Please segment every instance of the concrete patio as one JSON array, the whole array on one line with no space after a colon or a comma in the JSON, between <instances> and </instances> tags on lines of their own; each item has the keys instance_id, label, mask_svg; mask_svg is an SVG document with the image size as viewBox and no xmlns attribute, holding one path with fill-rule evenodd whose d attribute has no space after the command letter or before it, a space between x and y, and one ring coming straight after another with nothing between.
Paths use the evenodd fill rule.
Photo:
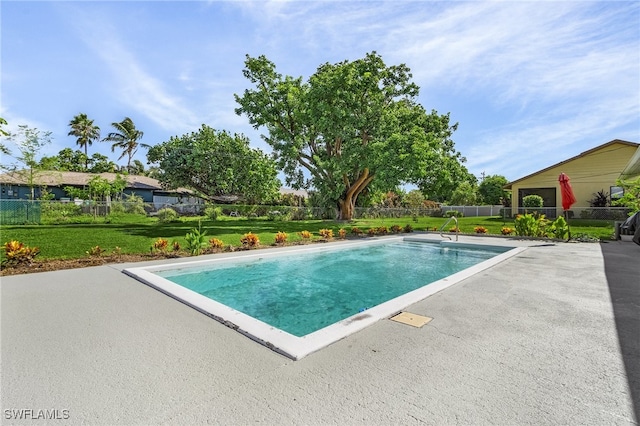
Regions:
<instances>
[{"instance_id":1,"label":"concrete patio","mask_svg":"<svg viewBox=\"0 0 640 426\"><path fill-rule=\"evenodd\" d=\"M420 329L384 320L296 362L269 350L193 309L121 273L128 265L115 265L0 278L2 424L428 424L638 424L640 390L640 246L628 242L590 243L551 243L527 241L528 250L405 309L435 319ZM39 415L58 416L61 420L42 420Z\"/></svg>"}]
</instances>

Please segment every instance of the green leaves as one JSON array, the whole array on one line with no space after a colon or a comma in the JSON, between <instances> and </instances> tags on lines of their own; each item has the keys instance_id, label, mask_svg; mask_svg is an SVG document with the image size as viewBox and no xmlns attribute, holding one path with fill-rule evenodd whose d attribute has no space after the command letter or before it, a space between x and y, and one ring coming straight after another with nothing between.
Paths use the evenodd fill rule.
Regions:
<instances>
[{"instance_id":1,"label":"green leaves","mask_svg":"<svg viewBox=\"0 0 640 426\"><path fill-rule=\"evenodd\" d=\"M250 203L269 201L277 195L280 186L274 161L259 150L250 148L248 139L243 135L232 135L224 131L218 131L204 124L198 132L173 137L168 141L150 148L147 157L150 162L158 163L161 172L159 179L162 183L172 188L185 187L192 189L208 197L235 195L241 197Z\"/></svg>"},{"instance_id":2,"label":"green leaves","mask_svg":"<svg viewBox=\"0 0 640 426\"><path fill-rule=\"evenodd\" d=\"M446 147L442 150L448 153L453 145L449 138L456 126L449 126L449 116L429 115L414 101L420 89L410 81L411 73L405 64L387 67L381 57L373 51L360 60L322 64L305 84L301 78L283 77L275 71L275 65L263 56L256 58L247 57L244 74L256 87L251 90L246 90L242 96L234 96L241 107L236 109L236 114L245 114L256 128L264 126L268 132L265 139L273 149L279 165L286 174L287 182L295 187L313 187L323 196L338 206L344 219L350 219L349 210L354 206L358 195L370 185L387 190L406 182L415 182L424 177L426 169L431 163L430 152L440 145Z\"/></svg>"},{"instance_id":3,"label":"green leaves","mask_svg":"<svg viewBox=\"0 0 640 426\"><path fill-rule=\"evenodd\" d=\"M128 157L127 167L130 167L132 157L134 156L138 149L139 145L138 141L143 137L143 132L137 129L131 118L125 117L123 121L111 123L116 131L108 134L102 141L113 142L112 147L112 152L114 152L116 148L122 149L124 153L117 159L122 159L126 154Z\"/></svg>"}]
</instances>

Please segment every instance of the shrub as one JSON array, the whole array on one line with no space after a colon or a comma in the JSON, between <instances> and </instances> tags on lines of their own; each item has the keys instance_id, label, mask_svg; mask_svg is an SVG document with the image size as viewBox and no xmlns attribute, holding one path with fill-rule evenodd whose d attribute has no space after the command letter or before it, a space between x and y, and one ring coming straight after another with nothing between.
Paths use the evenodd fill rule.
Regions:
<instances>
[{"instance_id":1,"label":"shrub","mask_svg":"<svg viewBox=\"0 0 640 426\"><path fill-rule=\"evenodd\" d=\"M214 205L210 205L205 208L204 212L206 217L211 220L215 221L222 214L222 210L220 207L212 206Z\"/></svg>"},{"instance_id":2,"label":"shrub","mask_svg":"<svg viewBox=\"0 0 640 426\"><path fill-rule=\"evenodd\" d=\"M449 232L454 233L459 233L460 231L459 227L455 226L454 226L449 229Z\"/></svg>"},{"instance_id":3,"label":"shrub","mask_svg":"<svg viewBox=\"0 0 640 426\"><path fill-rule=\"evenodd\" d=\"M94 257L99 257L103 254L104 250L99 246L93 246L95 247L91 247L88 251L84 252L89 256Z\"/></svg>"},{"instance_id":4,"label":"shrub","mask_svg":"<svg viewBox=\"0 0 640 426\"><path fill-rule=\"evenodd\" d=\"M403 232L405 233L409 233L413 232L413 227L409 224L408 224L403 228Z\"/></svg>"},{"instance_id":5,"label":"shrub","mask_svg":"<svg viewBox=\"0 0 640 426\"><path fill-rule=\"evenodd\" d=\"M152 247L152 251L166 252L168 246L168 242L166 239L160 238L154 242Z\"/></svg>"},{"instance_id":6,"label":"shrub","mask_svg":"<svg viewBox=\"0 0 640 426\"><path fill-rule=\"evenodd\" d=\"M125 213L125 207L123 203L123 202L118 201L116 202L112 202L109 209L109 213L112 214L116 215Z\"/></svg>"},{"instance_id":7,"label":"shrub","mask_svg":"<svg viewBox=\"0 0 640 426\"><path fill-rule=\"evenodd\" d=\"M124 210L127 213L142 215L147 215L144 206L144 201L142 197L132 193L131 195L124 194L126 199L123 204Z\"/></svg>"},{"instance_id":8,"label":"shrub","mask_svg":"<svg viewBox=\"0 0 640 426\"><path fill-rule=\"evenodd\" d=\"M381 226L377 228L377 233L381 235L385 235L389 233L389 231L388 227L384 226Z\"/></svg>"},{"instance_id":9,"label":"shrub","mask_svg":"<svg viewBox=\"0 0 640 426\"><path fill-rule=\"evenodd\" d=\"M346 237L347 231L343 228L342 228L338 231L340 239L345 239Z\"/></svg>"},{"instance_id":10,"label":"shrub","mask_svg":"<svg viewBox=\"0 0 640 426\"><path fill-rule=\"evenodd\" d=\"M544 215L525 214L523 215L517 215L514 221L516 234L520 236L541 237L546 237L546 228L548 221Z\"/></svg>"},{"instance_id":11,"label":"shrub","mask_svg":"<svg viewBox=\"0 0 640 426\"><path fill-rule=\"evenodd\" d=\"M275 238L275 243L278 244L282 245L283 244L287 241L288 237L288 234L284 232L280 231L281 232L276 233Z\"/></svg>"},{"instance_id":12,"label":"shrub","mask_svg":"<svg viewBox=\"0 0 640 426\"><path fill-rule=\"evenodd\" d=\"M209 248L211 248L213 250L222 250L224 246L224 244L222 240L215 238L211 238L209 241Z\"/></svg>"},{"instance_id":13,"label":"shrub","mask_svg":"<svg viewBox=\"0 0 640 426\"><path fill-rule=\"evenodd\" d=\"M207 247L206 235L206 231L201 231L200 223L198 229L194 228L189 232L185 235L186 245L187 250L189 251L191 255L200 255L203 249Z\"/></svg>"},{"instance_id":14,"label":"shrub","mask_svg":"<svg viewBox=\"0 0 640 426\"><path fill-rule=\"evenodd\" d=\"M594 193L592 198L589 202L591 207L608 207L609 205L609 193L608 193L603 190L601 190L596 193Z\"/></svg>"},{"instance_id":15,"label":"shrub","mask_svg":"<svg viewBox=\"0 0 640 426\"><path fill-rule=\"evenodd\" d=\"M377 234L377 230L379 229L375 228L369 228L367 232L369 236L375 236Z\"/></svg>"},{"instance_id":16,"label":"shrub","mask_svg":"<svg viewBox=\"0 0 640 426\"><path fill-rule=\"evenodd\" d=\"M321 237L326 240L329 240L333 238L333 231L330 229L320 229L318 232Z\"/></svg>"},{"instance_id":17,"label":"shrub","mask_svg":"<svg viewBox=\"0 0 640 426\"><path fill-rule=\"evenodd\" d=\"M351 234L356 235L362 235L363 233L363 232L360 228L356 227L352 227L351 230Z\"/></svg>"},{"instance_id":18,"label":"shrub","mask_svg":"<svg viewBox=\"0 0 640 426\"><path fill-rule=\"evenodd\" d=\"M563 216L559 216L551 225L549 230L553 234L554 238L561 239L568 238L569 228L567 223Z\"/></svg>"},{"instance_id":19,"label":"shrub","mask_svg":"<svg viewBox=\"0 0 640 426\"><path fill-rule=\"evenodd\" d=\"M42 202L42 216L43 221L60 222L67 222L70 217L79 216L82 214L82 206L73 203L49 202Z\"/></svg>"},{"instance_id":20,"label":"shrub","mask_svg":"<svg viewBox=\"0 0 640 426\"><path fill-rule=\"evenodd\" d=\"M530 208L539 208L543 207L543 199L542 197L538 195L533 194L523 197L522 202L523 207Z\"/></svg>"},{"instance_id":21,"label":"shrub","mask_svg":"<svg viewBox=\"0 0 640 426\"><path fill-rule=\"evenodd\" d=\"M396 234L402 232L402 227L398 225L392 225L391 228L390 227L392 233Z\"/></svg>"},{"instance_id":22,"label":"shrub","mask_svg":"<svg viewBox=\"0 0 640 426\"><path fill-rule=\"evenodd\" d=\"M176 221L178 218L178 213L174 210L170 208L164 208L157 211L157 217L160 223L168 223Z\"/></svg>"},{"instance_id":23,"label":"shrub","mask_svg":"<svg viewBox=\"0 0 640 426\"><path fill-rule=\"evenodd\" d=\"M247 247L251 248L258 247L260 243L259 238L258 236L250 232L245 234L241 237L240 242L242 243L243 247Z\"/></svg>"},{"instance_id":24,"label":"shrub","mask_svg":"<svg viewBox=\"0 0 640 426\"><path fill-rule=\"evenodd\" d=\"M514 233L514 229L509 227L502 227L501 230L501 234L504 235L511 235Z\"/></svg>"},{"instance_id":25,"label":"shrub","mask_svg":"<svg viewBox=\"0 0 640 426\"><path fill-rule=\"evenodd\" d=\"M462 212L455 210L449 210L444 212L443 217L454 217L454 216L458 218L464 216Z\"/></svg>"},{"instance_id":26,"label":"shrub","mask_svg":"<svg viewBox=\"0 0 640 426\"><path fill-rule=\"evenodd\" d=\"M481 226L478 226L474 227L474 232L480 234L486 234L488 231L486 227Z\"/></svg>"},{"instance_id":27,"label":"shrub","mask_svg":"<svg viewBox=\"0 0 640 426\"><path fill-rule=\"evenodd\" d=\"M30 264L34 258L38 255L40 251L38 247L28 247L21 242L14 240L12 240L2 245L5 253L5 258L3 261L3 265L8 266L15 266L21 264Z\"/></svg>"},{"instance_id":28,"label":"shrub","mask_svg":"<svg viewBox=\"0 0 640 426\"><path fill-rule=\"evenodd\" d=\"M173 251L176 252L180 251L181 249L181 247L178 241L174 241L172 244Z\"/></svg>"},{"instance_id":29,"label":"shrub","mask_svg":"<svg viewBox=\"0 0 640 426\"><path fill-rule=\"evenodd\" d=\"M306 241L310 240L312 236L310 232L306 230L304 230L298 233L301 238Z\"/></svg>"},{"instance_id":30,"label":"shrub","mask_svg":"<svg viewBox=\"0 0 640 426\"><path fill-rule=\"evenodd\" d=\"M313 217L312 210L308 208L293 208L290 212L290 216L291 220L307 220L312 218Z\"/></svg>"}]
</instances>

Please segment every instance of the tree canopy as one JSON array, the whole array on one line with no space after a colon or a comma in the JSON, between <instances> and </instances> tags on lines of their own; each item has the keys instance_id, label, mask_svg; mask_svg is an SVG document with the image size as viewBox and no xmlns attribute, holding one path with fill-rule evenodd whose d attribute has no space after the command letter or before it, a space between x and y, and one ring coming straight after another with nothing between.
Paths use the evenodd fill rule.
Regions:
<instances>
[{"instance_id":1,"label":"tree canopy","mask_svg":"<svg viewBox=\"0 0 640 426\"><path fill-rule=\"evenodd\" d=\"M483 203L495 205L502 204L509 199L508 192L503 189L508 182L505 176L497 175L490 175L485 177L479 185L478 192L482 198Z\"/></svg>"},{"instance_id":2,"label":"tree canopy","mask_svg":"<svg viewBox=\"0 0 640 426\"><path fill-rule=\"evenodd\" d=\"M85 169L88 169L88 158L87 147L92 144L92 142L99 139L100 135L100 130L99 126L95 125L93 120L89 119L86 114L80 113L73 118L69 123L71 129L67 136L75 136L77 139L77 143L81 148L84 147L85 163Z\"/></svg>"},{"instance_id":3,"label":"tree canopy","mask_svg":"<svg viewBox=\"0 0 640 426\"><path fill-rule=\"evenodd\" d=\"M118 159L118 160L122 159L125 155L128 156L127 171L131 166L132 158L136 153L140 145L139 141L143 136L143 132L137 129L131 118L126 117L120 122L113 122L112 126L116 131L108 134L102 141L112 142L112 152L114 152L116 148L122 149L123 152Z\"/></svg>"},{"instance_id":4,"label":"tree canopy","mask_svg":"<svg viewBox=\"0 0 640 426\"><path fill-rule=\"evenodd\" d=\"M443 144L453 145L450 138L456 127L449 124L449 114L441 115L434 111L428 113L415 101L420 88L411 81L411 74L407 65L387 66L379 55L373 52L361 59L321 65L307 82L277 73L275 65L264 56L255 58L247 56L243 74L256 87L234 97L240 106L235 113L245 114L255 128L266 127L268 134L262 137L272 147L279 166L285 173L288 184L296 188L314 188L322 198L338 206L339 219L351 219L358 196L366 189L377 191L387 191L407 182L419 183L439 159Z\"/></svg>"},{"instance_id":5,"label":"tree canopy","mask_svg":"<svg viewBox=\"0 0 640 426\"><path fill-rule=\"evenodd\" d=\"M57 153L59 154L52 156L45 156L41 158L39 165L42 170L49 170L96 173L109 172L114 172L118 170L118 166L106 156L95 152L89 159L85 154L79 150L73 150L70 148L64 148Z\"/></svg>"},{"instance_id":6,"label":"tree canopy","mask_svg":"<svg viewBox=\"0 0 640 426\"><path fill-rule=\"evenodd\" d=\"M36 128L32 128L26 125L19 125L17 131L8 135L7 138L15 143L20 154L13 157L20 162L23 166L14 165L8 167L2 166L11 172L20 175L22 179L26 181L31 190L31 199L35 199L35 195L34 188L37 174L42 170L36 157L44 146L51 143L51 131L42 132Z\"/></svg>"},{"instance_id":7,"label":"tree canopy","mask_svg":"<svg viewBox=\"0 0 640 426\"><path fill-rule=\"evenodd\" d=\"M255 203L270 201L277 196L280 184L277 178L277 169L274 161L261 151L250 147L248 138L238 134L232 135L224 131L218 131L203 124L199 131L181 136L176 136L167 141L150 148L147 155L149 162L158 164L159 172L157 178L164 184L172 188L183 187L190 188L207 197L234 195L240 196L248 202Z\"/></svg>"}]
</instances>

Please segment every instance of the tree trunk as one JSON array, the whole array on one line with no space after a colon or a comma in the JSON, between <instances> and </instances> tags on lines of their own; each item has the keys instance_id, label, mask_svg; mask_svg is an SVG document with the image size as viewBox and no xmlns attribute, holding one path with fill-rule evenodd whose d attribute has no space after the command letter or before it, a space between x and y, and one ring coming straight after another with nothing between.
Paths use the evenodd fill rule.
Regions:
<instances>
[{"instance_id":1,"label":"tree trunk","mask_svg":"<svg viewBox=\"0 0 640 426\"><path fill-rule=\"evenodd\" d=\"M345 197L344 201L343 199L339 200L338 204L339 210L338 216L338 220L352 220L355 206L355 200L351 197Z\"/></svg>"},{"instance_id":2,"label":"tree trunk","mask_svg":"<svg viewBox=\"0 0 640 426\"><path fill-rule=\"evenodd\" d=\"M369 183L373 180L374 176L369 174L369 169L365 168L363 172L353 184L349 184L349 180L346 176L342 176L346 186L346 190L344 196L338 200L338 205L339 211L338 216L338 220L352 220L355 207L355 203L359 194L367 187Z\"/></svg>"}]
</instances>

